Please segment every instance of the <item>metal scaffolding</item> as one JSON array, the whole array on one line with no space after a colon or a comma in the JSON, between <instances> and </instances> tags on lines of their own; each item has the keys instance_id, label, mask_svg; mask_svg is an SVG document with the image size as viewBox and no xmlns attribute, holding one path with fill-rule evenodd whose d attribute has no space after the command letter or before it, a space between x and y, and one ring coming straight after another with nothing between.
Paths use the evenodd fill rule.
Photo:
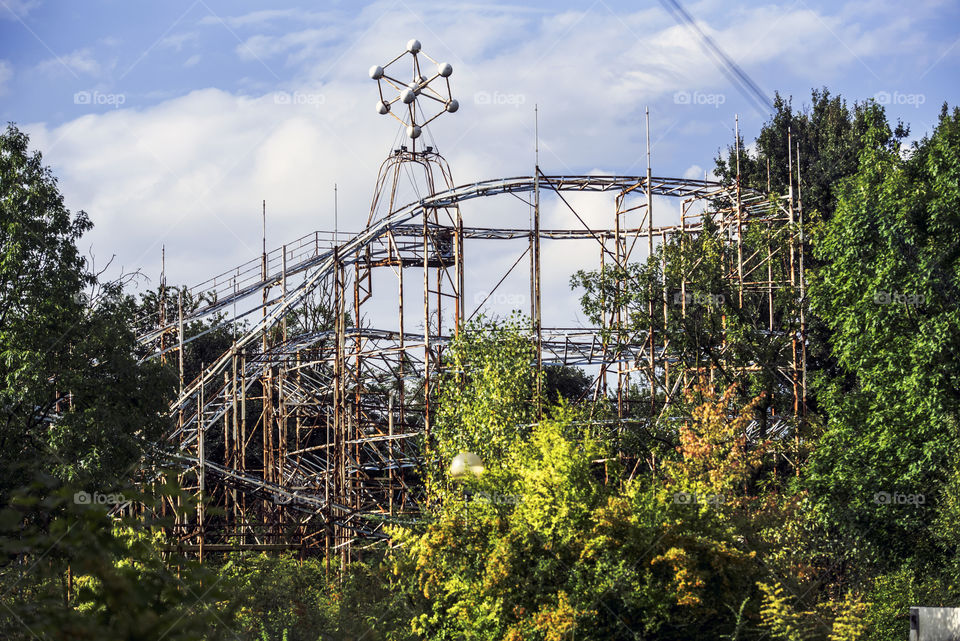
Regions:
<instances>
[{"instance_id":1,"label":"metal scaffolding","mask_svg":"<svg viewBox=\"0 0 960 641\"><path fill-rule=\"evenodd\" d=\"M527 257L529 269L515 271L529 281L531 333L537 356L535 367L580 366L594 373L594 395L614 399L620 418L630 415L629 389L637 385L648 392L652 421L712 366L678 352L651 326L626 342L611 343L605 330L624 321L621 308L609 311L602 327L544 327L542 307L542 244L576 243L596 248L601 270L653 258L665 243L685 242L711 232L736 258L723 266L723 275L740 296L767 302L770 332L791 331L792 352L776 366L794 397L793 414L802 416L806 403L805 321L801 315L799 329L783 329L774 312L774 297L784 291L801 300L804 295L802 208L791 164L791 192L778 197L722 182L643 175L550 175L536 166L530 175L455 185L448 164L434 148L412 146L393 150L381 167L365 228L342 241L330 232L315 231L187 290L198 306L187 311L180 302L176 319L162 311L145 322L139 340L160 357L179 360L181 391L171 407L172 427L163 446L181 469L181 486L201 500L191 511L169 498L163 508L176 516L175 537L184 550L206 553L242 549L300 549L347 561L365 547L385 538L384 525L416 519L424 500L420 473L429 453L435 391L447 344L486 301L471 308L465 296L465 282L491 295L503 285L506 274L467 272L465 243L479 248L486 241L510 242L517 250L509 274ZM185 336L185 326L202 320L238 330L231 346L191 381L183 380L185 347L203 335ZM465 225L461 207L476 199L519 200L531 219L527 228L495 228ZM616 203L607 226L588 225L570 194L595 194ZM541 202L548 198L582 223L574 228L541 227ZM765 251L743 249L750 229L761 229L772 240ZM398 185L412 179L421 197L410 203L398 203ZM664 319L671 304L670 291L661 293ZM681 285L680 313L686 313L686 292ZM650 319L659 313L650 297Z\"/></svg>"}]
</instances>

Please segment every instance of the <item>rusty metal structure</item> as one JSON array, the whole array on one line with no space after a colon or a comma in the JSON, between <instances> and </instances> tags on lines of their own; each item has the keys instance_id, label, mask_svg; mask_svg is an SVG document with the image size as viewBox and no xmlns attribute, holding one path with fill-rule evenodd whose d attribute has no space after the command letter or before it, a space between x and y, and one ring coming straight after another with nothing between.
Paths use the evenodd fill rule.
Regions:
<instances>
[{"instance_id":1,"label":"rusty metal structure","mask_svg":"<svg viewBox=\"0 0 960 641\"><path fill-rule=\"evenodd\" d=\"M194 509L170 499L163 509L176 515L175 535L182 549L204 554L241 549L298 549L345 561L386 537L384 525L416 519L423 502L420 475L434 419L433 397L445 349L463 323L476 315L508 278L522 278L538 368L561 365L584 368L594 379L594 395L618 399L621 418L631 410L623 400L632 385L646 391L660 412L692 382L702 364L683 361L652 327L627 345L605 344L602 327L554 325L543 317L543 247L554 242L593 248L599 269L645 260L662 244L712 231L737 259L723 272L741 295L769 301L769 331L779 331L772 300L779 291L805 296L800 188L775 197L728 183L654 176L650 167L649 114L646 175L552 175L535 165L531 174L456 185L444 158L431 146L415 146L421 131L416 98L407 103L403 91L419 95L427 82L442 78L449 90L450 66L440 63L430 79L422 73L420 42L410 41L406 53L414 58L414 83L393 82L402 94L391 103L410 106L403 121L411 144L395 149L381 166L365 228L354 234L314 231L178 294L176 318L162 310L145 325L139 340L157 356L180 363L180 394L171 407L172 428L163 447L180 467L182 487L202 499ZM184 352L205 334L185 330L198 320L234 331L232 345L191 380L184 380ZM778 368L793 395L798 414L806 404L804 325L792 336L793 352ZM471 218L471 205L494 198L520 209L530 224L512 228L478 226ZM517 258L504 273L468 271L468 260L479 260L493 241ZM590 225L572 201L588 197L611 208L607 225ZM748 229L756 227L782 242L764 252L742 250ZM582 223L572 228L556 228L545 213L547 204ZM409 202L399 202L404 180L420 195ZM382 67L373 67L370 74L379 84L389 77ZM444 112L453 113L449 92L441 96ZM621 322L615 309L603 324ZM664 311L674 301L663 291ZM185 310L184 295L197 303ZM388 101L381 88L380 112Z\"/></svg>"}]
</instances>

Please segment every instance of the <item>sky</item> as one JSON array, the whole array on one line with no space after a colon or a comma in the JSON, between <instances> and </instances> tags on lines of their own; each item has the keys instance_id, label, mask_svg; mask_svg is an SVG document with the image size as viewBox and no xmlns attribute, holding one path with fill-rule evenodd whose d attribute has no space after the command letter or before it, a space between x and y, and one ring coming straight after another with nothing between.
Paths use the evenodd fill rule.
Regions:
<instances>
[{"instance_id":1,"label":"sky","mask_svg":"<svg viewBox=\"0 0 960 641\"><path fill-rule=\"evenodd\" d=\"M408 39L417 38L431 58L453 64L451 87L461 109L436 119L428 136L449 161L455 184L533 172L536 104L541 166L545 174L613 173L642 175L646 169L644 110L650 108L653 175L704 178L719 150L733 142L735 116L749 143L768 116L735 86L693 32L656 0L512 3L383 1L371 2L254 2L205 0L160 2L0 0L0 118L24 129L58 177L68 208L87 211L95 226L80 244L99 268L112 259L111 272L142 270L144 287L157 285L163 246L168 282L192 285L259 255L261 244L261 202L266 200L268 249L334 225L334 188L337 184L337 220L340 230L358 230L365 224L380 164L403 136L394 119L376 114L377 88L367 70L402 53ZM960 3L931 0L744 2L689 0L682 4L700 28L744 71L768 98L778 91L799 107L809 103L811 89L825 87L851 101L878 100L918 138L932 129L944 100L955 106L960 67ZM545 249L546 285L560 302L575 260L595 261L596 249ZM475 201L462 208L467 226L527 226L528 210ZM480 252L470 267L476 275L509 266L518 254L500 249ZM572 198L589 222L611 219L612 201ZM545 202L543 227L577 226L561 202Z\"/></svg>"}]
</instances>

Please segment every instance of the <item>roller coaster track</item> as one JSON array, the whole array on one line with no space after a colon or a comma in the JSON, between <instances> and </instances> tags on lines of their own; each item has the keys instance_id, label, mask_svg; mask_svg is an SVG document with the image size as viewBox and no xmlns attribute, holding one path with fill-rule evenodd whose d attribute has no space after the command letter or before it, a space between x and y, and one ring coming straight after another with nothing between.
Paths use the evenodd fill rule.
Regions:
<instances>
[{"instance_id":1,"label":"roller coaster track","mask_svg":"<svg viewBox=\"0 0 960 641\"><path fill-rule=\"evenodd\" d=\"M300 304L336 266L338 262L350 262L360 251L392 230L401 229L404 224L431 210L452 206L476 198L530 192L537 188L538 183L532 175L483 181L459 186L409 204L381 219L339 246L286 266L286 277L306 272L306 278L268 313L236 341L235 349L240 350L275 325L293 308ZM541 189L559 192L646 192L646 178L641 176L582 175L567 176L542 176L538 184ZM649 189L653 196L704 199L730 197L729 188L716 181L653 177ZM185 322L211 315L258 293L280 280L281 274L275 271L234 291L228 292L184 317ZM230 362L232 354L228 352L208 367L184 392L173 405L181 406L215 376L219 375ZM761 193L744 189L743 206L748 215L752 208L763 207L767 201ZM176 327L174 322L140 334L140 342L149 344ZM512 237L520 233L529 234L529 230L489 230L501 236ZM250 263L241 266L229 273L249 272ZM544 230L543 234L576 233ZM621 230L624 236L637 232L633 230Z\"/></svg>"},{"instance_id":2,"label":"roller coaster track","mask_svg":"<svg viewBox=\"0 0 960 641\"><path fill-rule=\"evenodd\" d=\"M179 452L170 452L171 458L187 467L200 466L232 487L297 510L312 513L328 512L345 527L365 536L381 537L377 526L363 519L383 516L378 512L364 512L325 498L313 482L333 466L322 446L307 448L296 464L289 460L280 466L280 479L272 483L246 472L191 455L201 433L224 417L239 390L223 379L243 354L240 379L246 392L269 366L295 353L337 340L335 330L297 334L262 351L257 341L305 302L318 287L344 266L361 261L373 262L391 258L384 239L390 236L396 252L398 242L412 256L424 245L424 232L437 226L428 222L427 215L478 198L502 195L516 195L534 192L576 192L675 198L730 207L735 197L735 188L715 181L652 177L636 176L543 174L482 181L458 186L405 205L340 243L338 237L316 231L186 290L199 307L184 313L182 323L212 318L240 305L242 313L229 316L234 321L247 316L254 319L234 341L233 346L202 371L171 405L171 414L181 416L178 425L167 436L165 449L179 445ZM646 339L638 333L635 343L612 350L602 342L600 327L571 328L543 328L540 346L543 364L588 365L619 363L626 366L644 359ZM358 327L341 327L341 339L353 345L351 355L358 359L399 350L408 350L445 344L450 337ZM679 226L654 227L649 220L646 227L617 229L539 229L542 239L592 238L605 241L618 235L621 241L676 232ZM323 368L307 372L307 387L281 380L289 405L325 405L319 392L333 385ZM787 211L781 199L774 206L767 194L741 188L739 198L742 215L763 221L771 212L785 221ZM416 467L420 462L409 456L391 454L388 460L376 449L385 436L366 436L346 443L369 450L368 460L377 461L380 470ZM462 238L505 240L531 238L532 229L462 227ZM180 320L143 330L139 336L140 343L155 349L165 333L177 333ZM318 356L313 363L331 369L333 355ZM683 230L697 232L700 223L688 217ZM283 280L288 287L282 296L268 293ZM659 362L671 360L664 349ZM644 200L634 209L646 210ZM395 438L407 438L414 434L398 434ZM422 216L425 223L413 222Z\"/></svg>"}]
</instances>

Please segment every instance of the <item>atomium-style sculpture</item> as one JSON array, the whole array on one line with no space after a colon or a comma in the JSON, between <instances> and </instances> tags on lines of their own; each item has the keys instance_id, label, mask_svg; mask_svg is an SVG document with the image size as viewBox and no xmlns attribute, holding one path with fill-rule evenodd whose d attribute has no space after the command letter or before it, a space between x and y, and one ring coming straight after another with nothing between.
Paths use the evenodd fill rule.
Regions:
<instances>
[{"instance_id":1,"label":"atomium-style sculpture","mask_svg":"<svg viewBox=\"0 0 960 641\"><path fill-rule=\"evenodd\" d=\"M445 112L454 113L459 109L459 102L452 97L449 79L453 70L449 63L436 61L421 50L421 43L413 38L405 45L407 50L383 66L375 65L369 69L370 78L377 81L380 97L375 108L379 114L392 116L405 126L408 137L414 140L420 136L424 127ZM405 82L388 74L387 69L409 54L412 58L412 81ZM428 102L417 100L422 98L437 102L440 107L439 111L427 118L424 109ZM435 65L435 71L428 77L425 65L421 65L421 55ZM445 93L438 91L432 84L445 83ZM388 99L391 88L398 93L393 99ZM402 110L404 117L397 116L395 110ZM389 86L385 92L384 83Z\"/></svg>"}]
</instances>

